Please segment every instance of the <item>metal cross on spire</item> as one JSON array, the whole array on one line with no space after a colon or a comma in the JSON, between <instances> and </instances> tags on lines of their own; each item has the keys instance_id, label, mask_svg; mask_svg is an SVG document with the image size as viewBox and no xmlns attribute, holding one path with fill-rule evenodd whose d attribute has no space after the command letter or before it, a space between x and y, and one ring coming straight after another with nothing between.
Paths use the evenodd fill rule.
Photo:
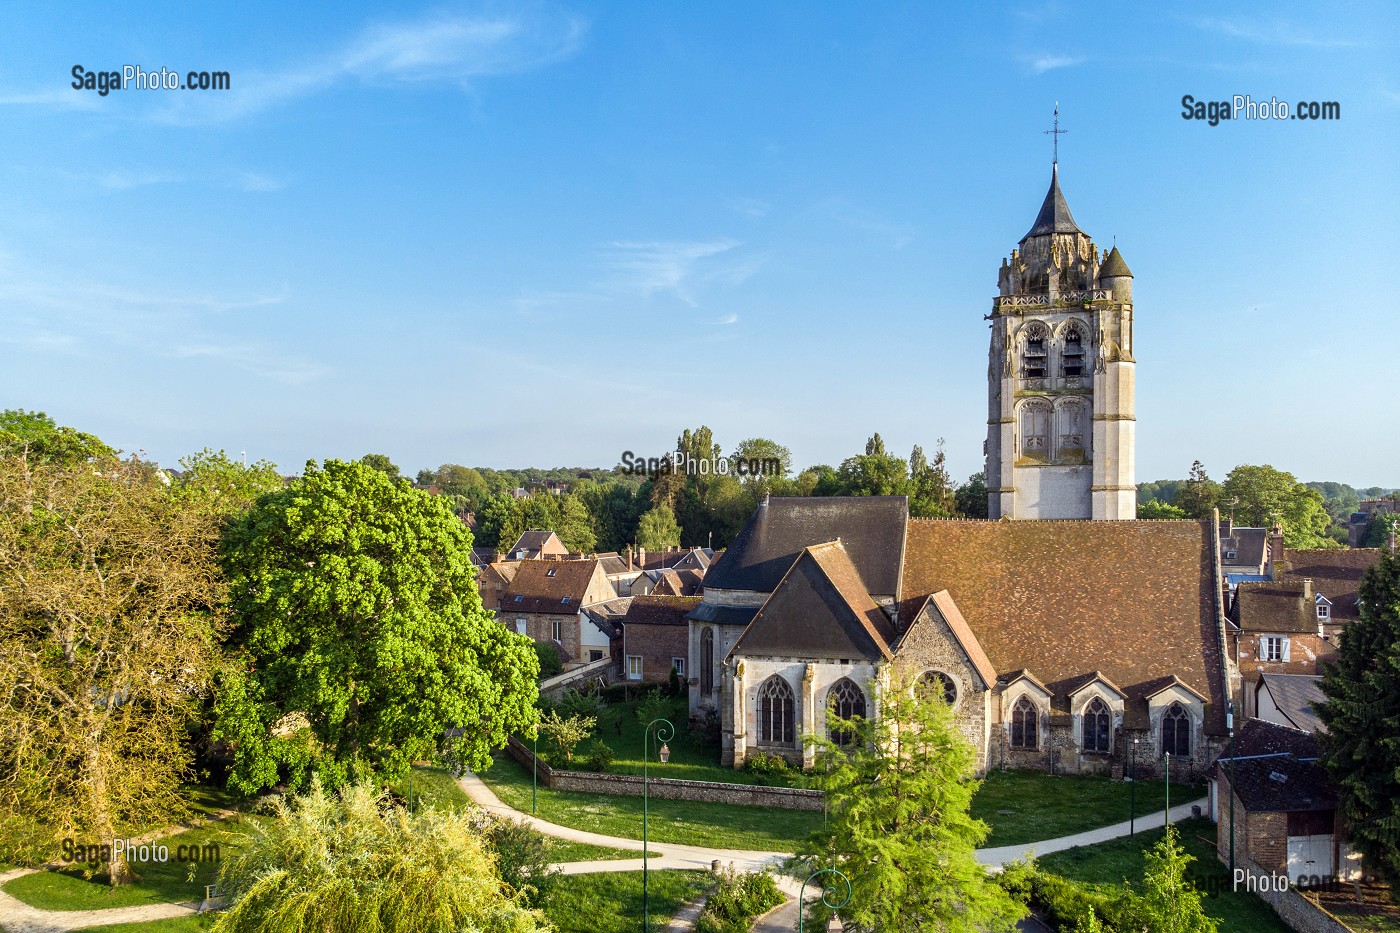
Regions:
<instances>
[{"instance_id":1,"label":"metal cross on spire","mask_svg":"<svg viewBox=\"0 0 1400 933\"><path fill-rule=\"evenodd\" d=\"M1046 135L1052 135L1053 145L1053 164L1057 166L1058 160L1058 136L1067 133L1069 130L1060 130L1058 127L1058 101L1056 101L1054 111L1054 124L1052 130L1042 131Z\"/></svg>"}]
</instances>

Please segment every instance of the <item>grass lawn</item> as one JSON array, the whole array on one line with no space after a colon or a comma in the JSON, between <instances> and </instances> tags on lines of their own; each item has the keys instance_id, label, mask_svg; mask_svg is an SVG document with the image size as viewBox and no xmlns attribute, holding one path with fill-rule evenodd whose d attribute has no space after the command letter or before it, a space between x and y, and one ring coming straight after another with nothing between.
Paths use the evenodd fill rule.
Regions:
<instances>
[{"instance_id":1,"label":"grass lawn","mask_svg":"<svg viewBox=\"0 0 1400 933\"><path fill-rule=\"evenodd\" d=\"M1203 900L1206 914L1221 920L1221 931L1249 931L1255 933L1288 933L1289 929L1267 904L1251 893L1231 890L1228 868L1218 860L1215 850L1216 826L1205 818L1185 820L1176 824L1183 847L1196 859L1188 868L1187 877L1206 893ZM1145 865L1144 853L1162 838L1164 830L1160 828L1098 844L1049 854L1037 859L1042 870L1098 886L1108 893L1120 890L1124 880L1140 883Z\"/></svg>"},{"instance_id":2,"label":"grass lawn","mask_svg":"<svg viewBox=\"0 0 1400 933\"><path fill-rule=\"evenodd\" d=\"M165 862L132 863L132 868L143 877L135 883L114 888L105 883L105 876L84 877L81 868L41 871L12 880L3 887L7 893L36 908L51 910L87 910L129 906L163 902L182 902L202 899L205 884L212 882L217 869L218 861L185 862L177 861L178 846L201 847L217 843L221 855L230 853L233 843L225 834L246 828L240 820L211 823L161 839L160 844L168 847L170 860ZM192 868L195 876L188 878Z\"/></svg>"},{"instance_id":3,"label":"grass lawn","mask_svg":"<svg viewBox=\"0 0 1400 933\"><path fill-rule=\"evenodd\" d=\"M658 732L654 729L649 748L651 756L650 776L687 780L800 787L809 785L800 770L770 775L758 775L743 770L719 766L719 747L704 743L687 730L688 700L682 697L672 699L667 717L676 727L676 735L666 743L671 751L668 763L661 766L657 754L660 743L654 740ZM608 771L615 773L642 775L643 769L643 751L644 727L635 713L640 701L609 703L600 714L594 736L608 745L615 757ZM575 750L573 768L583 770L587 746L592 742L590 737ZM527 745L531 744L528 739L521 739Z\"/></svg>"},{"instance_id":4,"label":"grass lawn","mask_svg":"<svg viewBox=\"0 0 1400 933\"><path fill-rule=\"evenodd\" d=\"M86 927L81 928L73 933L202 933L212 928L217 916L216 912L199 915L193 915L145 922Z\"/></svg>"},{"instance_id":5,"label":"grass lawn","mask_svg":"<svg viewBox=\"0 0 1400 933\"><path fill-rule=\"evenodd\" d=\"M987 822L993 828L985 847L1028 843L1068 835L1127 820L1129 816L1130 794L1134 796L1136 815L1140 817L1162 811L1165 799L1165 784L1161 781L1138 781L1135 790L1131 784L1102 777L1051 775L1037 771L990 771L974 799L971 808L972 815ZM1206 793L1204 784L1181 784L1173 782L1170 795L1174 805L1200 799Z\"/></svg>"},{"instance_id":6,"label":"grass lawn","mask_svg":"<svg viewBox=\"0 0 1400 933\"><path fill-rule=\"evenodd\" d=\"M448 769L432 766L414 766L411 770L411 777L402 779L392 786L393 791L405 799L409 798L410 780L414 806L435 806L455 810L468 805L471 801Z\"/></svg>"},{"instance_id":7,"label":"grass lawn","mask_svg":"<svg viewBox=\"0 0 1400 933\"><path fill-rule=\"evenodd\" d=\"M650 836L652 841L715 847L789 852L814 828L822 824L821 812L655 799L650 802ZM624 838L640 839L642 830L642 798L635 797L555 791L541 786L539 790L539 817L556 824ZM531 774L511 758L500 756L482 777L505 803L528 814L531 803Z\"/></svg>"},{"instance_id":8,"label":"grass lawn","mask_svg":"<svg viewBox=\"0 0 1400 933\"><path fill-rule=\"evenodd\" d=\"M577 875L560 877L551 891L544 912L560 933L634 933L642 927L642 872ZM707 871L651 871L649 882L650 919L653 929L662 929L680 907L702 893L710 883L712 877Z\"/></svg>"},{"instance_id":9,"label":"grass lawn","mask_svg":"<svg viewBox=\"0 0 1400 933\"><path fill-rule=\"evenodd\" d=\"M1322 906L1358 933L1400 933L1400 906L1390 900L1387 889L1382 885L1364 882L1361 887L1363 902L1357 903L1355 890L1351 884L1344 883L1336 890L1319 892L1314 896Z\"/></svg>"}]
</instances>

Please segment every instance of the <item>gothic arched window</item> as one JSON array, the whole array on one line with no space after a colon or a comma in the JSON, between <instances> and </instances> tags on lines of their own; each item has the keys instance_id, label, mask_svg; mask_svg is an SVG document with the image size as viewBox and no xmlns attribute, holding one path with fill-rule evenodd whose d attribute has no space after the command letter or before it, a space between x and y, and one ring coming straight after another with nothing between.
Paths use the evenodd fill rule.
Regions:
<instances>
[{"instance_id":1,"label":"gothic arched window","mask_svg":"<svg viewBox=\"0 0 1400 933\"><path fill-rule=\"evenodd\" d=\"M1056 444L1055 453L1056 459L1068 457L1084 457L1086 450L1086 433L1085 403L1076 397L1060 400L1055 410Z\"/></svg>"},{"instance_id":2,"label":"gothic arched window","mask_svg":"<svg viewBox=\"0 0 1400 933\"><path fill-rule=\"evenodd\" d=\"M827 694L827 707L837 716L843 719L864 718L866 714L866 702L864 692L849 678L843 677L830 688ZM841 729L833 729L830 737L839 745L847 745L855 741L856 736L852 731Z\"/></svg>"},{"instance_id":3,"label":"gothic arched window","mask_svg":"<svg viewBox=\"0 0 1400 933\"><path fill-rule=\"evenodd\" d=\"M1049 454L1049 445L1051 410L1049 402L1042 398L1031 398L1022 403L1020 410L1019 424L1020 458L1046 460Z\"/></svg>"},{"instance_id":4,"label":"gothic arched window","mask_svg":"<svg viewBox=\"0 0 1400 933\"><path fill-rule=\"evenodd\" d=\"M1101 699L1096 697L1087 706L1082 717L1082 748L1084 752L1106 753L1110 751L1112 716L1107 706Z\"/></svg>"},{"instance_id":5,"label":"gothic arched window","mask_svg":"<svg viewBox=\"0 0 1400 933\"><path fill-rule=\"evenodd\" d=\"M1013 707L1011 718L1011 747L1026 749L1036 749L1038 745L1038 728L1039 714L1033 702L1023 694Z\"/></svg>"},{"instance_id":6,"label":"gothic arched window","mask_svg":"<svg viewBox=\"0 0 1400 933\"><path fill-rule=\"evenodd\" d=\"M1026 326L1023 334L1022 361L1022 376L1026 379L1041 379L1047 377L1049 370L1049 358L1048 354L1049 336L1048 328L1041 322L1036 321Z\"/></svg>"},{"instance_id":7,"label":"gothic arched window","mask_svg":"<svg viewBox=\"0 0 1400 933\"><path fill-rule=\"evenodd\" d=\"M1062 356L1062 374L1067 377L1075 377L1082 376L1085 371L1084 361L1085 357L1084 339L1079 329L1071 325L1065 332L1064 345Z\"/></svg>"},{"instance_id":8,"label":"gothic arched window","mask_svg":"<svg viewBox=\"0 0 1400 933\"><path fill-rule=\"evenodd\" d=\"M1181 704L1173 702L1163 715L1161 727L1161 747L1164 754L1169 753L1174 757L1189 757L1191 753L1191 719Z\"/></svg>"},{"instance_id":9,"label":"gothic arched window","mask_svg":"<svg viewBox=\"0 0 1400 933\"><path fill-rule=\"evenodd\" d=\"M956 704L958 694L956 682L948 675L941 671L932 670L924 673L920 679L920 686L930 694L939 697L951 707Z\"/></svg>"},{"instance_id":10,"label":"gothic arched window","mask_svg":"<svg viewBox=\"0 0 1400 933\"><path fill-rule=\"evenodd\" d=\"M794 740L794 697L792 689L784 678L775 674L760 686L758 692L759 697L758 710L760 742L770 745L791 745Z\"/></svg>"},{"instance_id":11,"label":"gothic arched window","mask_svg":"<svg viewBox=\"0 0 1400 933\"><path fill-rule=\"evenodd\" d=\"M703 630L700 641L700 658L699 685L702 695L710 695L714 689L714 638L713 629L707 627Z\"/></svg>"}]
</instances>

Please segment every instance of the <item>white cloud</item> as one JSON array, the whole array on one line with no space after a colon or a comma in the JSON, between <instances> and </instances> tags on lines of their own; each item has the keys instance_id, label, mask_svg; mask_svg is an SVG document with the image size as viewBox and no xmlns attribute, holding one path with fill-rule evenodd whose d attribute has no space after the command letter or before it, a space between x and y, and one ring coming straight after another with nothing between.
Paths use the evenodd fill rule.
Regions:
<instances>
[{"instance_id":1,"label":"white cloud","mask_svg":"<svg viewBox=\"0 0 1400 933\"><path fill-rule=\"evenodd\" d=\"M1027 61L1028 66L1034 74L1041 74L1055 69L1072 67L1082 63L1087 59L1080 57L1046 54L1030 57Z\"/></svg>"},{"instance_id":2,"label":"white cloud","mask_svg":"<svg viewBox=\"0 0 1400 933\"><path fill-rule=\"evenodd\" d=\"M675 242L616 242L611 244L608 264L615 273L610 285L649 296L661 292L669 292L692 306L698 305L691 286L698 280L708 279L728 271L704 268L707 260L729 252L741 244L731 238L707 241Z\"/></svg>"},{"instance_id":3,"label":"white cloud","mask_svg":"<svg viewBox=\"0 0 1400 933\"><path fill-rule=\"evenodd\" d=\"M717 322L722 325L729 325L736 324L739 320L739 314L731 313L719 319Z\"/></svg>"}]
</instances>

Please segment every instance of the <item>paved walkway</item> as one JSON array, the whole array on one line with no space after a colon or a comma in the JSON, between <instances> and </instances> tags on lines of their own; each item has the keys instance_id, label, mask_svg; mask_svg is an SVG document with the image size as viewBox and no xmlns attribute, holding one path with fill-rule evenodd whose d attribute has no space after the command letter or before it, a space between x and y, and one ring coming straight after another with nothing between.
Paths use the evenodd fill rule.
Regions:
<instances>
[{"instance_id":1,"label":"paved walkway","mask_svg":"<svg viewBox=\"0 0 1400 933\"><path fill-rule=\"evenodd\" d=\"M1039 856L1076 847L1095 844L1129 835L1130 826L1135 826L1136 832L1159 828L1164 825L1163 813L1158 812L1150 815L1139 817L1131 823L1127 821L1063 837L1026 844L979 849L976 854L980 862L992 867L999 868L1007 862L1033 855ZM1209 800L1203 798L1173 807L1170 811L1170 821L1175 822L1191 817L1193 806L1199 806L1204 814Z\"/></svg>"}]
</instances>

